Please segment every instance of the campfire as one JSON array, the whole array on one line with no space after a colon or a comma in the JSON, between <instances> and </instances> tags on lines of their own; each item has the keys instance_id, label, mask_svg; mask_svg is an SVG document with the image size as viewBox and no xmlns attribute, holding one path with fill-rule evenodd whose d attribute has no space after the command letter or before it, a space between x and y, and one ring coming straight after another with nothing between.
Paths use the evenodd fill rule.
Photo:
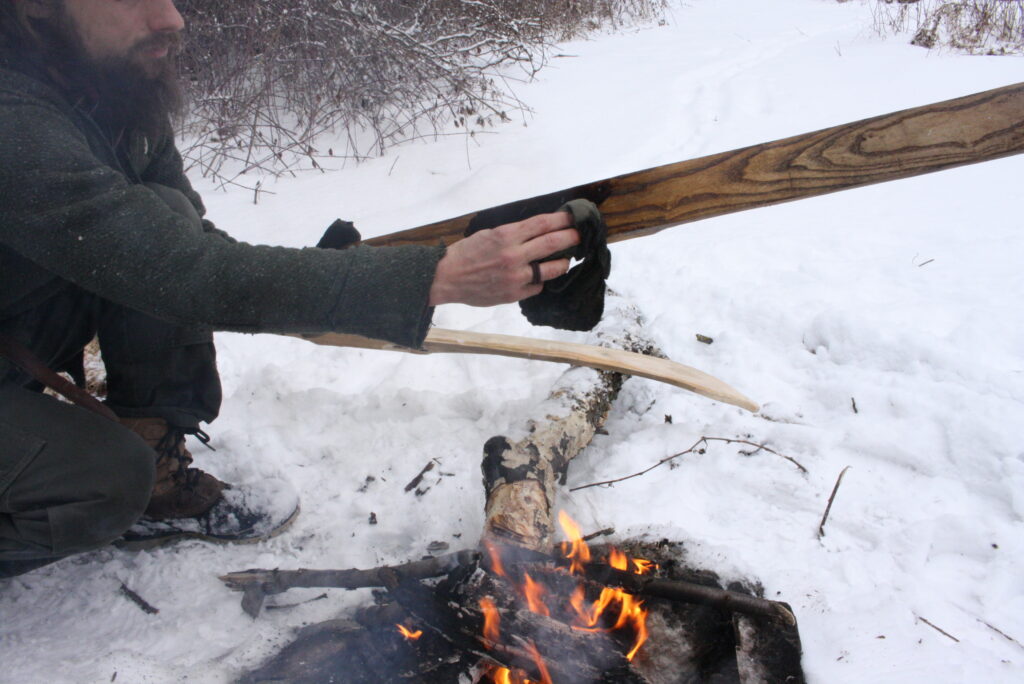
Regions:
<instances>
[{"instance_id":1,"label":"campfire","mask_svg":"<svg viewBox=\"0 0 1024 684\"><path fill-rule=\"evenodd\" d=\"M614 635L610 642L617 645L624 641L630 645L624 654L626 661L632 661L648 637L646 622L648 613L642 600L618 587L603 586L594 598L594 583L586 578L587 567L592 564L592 554L577 524L563 510L558 520L569 541L562 545L563 563L535 570L536 579L525 569L518 578L506 571L499 547L492 543L486 543L490 571L510 584L517 595L515 604L507 610L527 610L533 614L556 620L583 634L601 634ZM551 671L535 641L516 634L512 639L502 640L500 611L491 597L482 597L479 602L484 618L483 634L485 647L492 650L497 647L514 648L519 644L529 656L535 668L536 679L530 677L526 671L513 669L495 664L487 674L495 684L552 684ZM649 560L633 558L611 546L604 562L609 567L620 571L647 574L657 567ZM573 584L573 588L567 594L566 589Z\"/></svg>"},{"instance_id":2,"label":"campfire","mask_svg":"<svg viewBox=\"0 0 1024 684\"><path fill-rule=\"evenodd\" d=\"M369 570L250 570L222 576L229 587L243 592L242 607L255 618L269 597L297 587L375 588L375 602L346 617L306 628L274 658L241 682L435 682L457 684L667 684L676 682L757 683L803 681L796 621L787 604L764 599L756 582L734 583L724 589L714 574L686 565L684 546L672 541L625 540L617 545L595 544L565 512L554 513L553 504L570 462L600 429L624 378L620 374L577 367L565 372L517 442L500 435L485 443L482 469L486 494L484 534L479 548ZM643 336L639 313L613 295L618 307L605 317L626 329L596 331L600 342L656 355L658 350ZM564 540L555 543L556 525Z\"/></svg>"},{"instance_id":3,"label":"campfire","mask_svg":"<svg viewBox=\"0 0 1024 684\"><path fill-rule=\"evenodd\" d=\"M224 576L230 586L246 592L247 609L255 614L268 596L296 587L380 587L375 604L358 610L353 620L332 621L308 628L285 650L242 682L427 682L487 684L581 684L594 682L648 684L675 682L802 682L799 639L793 616L787 605L750 595L756 587L721 588L712 573L696 571L681 561L682 549L672 542L628 542L628 550L609 545L589 546L576 525L564 513L559 515L567 539L552 556L487 542L482 552L466 551L376 570L294 571L250 571Z\"/></svg>"}]
</instances>

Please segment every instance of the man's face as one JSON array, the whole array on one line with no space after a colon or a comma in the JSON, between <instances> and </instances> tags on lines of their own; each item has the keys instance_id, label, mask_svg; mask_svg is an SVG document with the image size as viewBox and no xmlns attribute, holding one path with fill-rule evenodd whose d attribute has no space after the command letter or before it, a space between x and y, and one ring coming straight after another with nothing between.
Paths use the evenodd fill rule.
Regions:
<instances>
[{"instance_id":1,"label":"man's face","mask_svg":"<svg viewBox=\"0 0 1024 684\"><path fill-rule=\"evenodd\" d=\"M149 77L154 78L166 70L166 65L179 43L184 23L172 0L64 0L64 15L70 22L87 56L96 63L126 61L142 69Z\"/></svg>"}]
</instances>

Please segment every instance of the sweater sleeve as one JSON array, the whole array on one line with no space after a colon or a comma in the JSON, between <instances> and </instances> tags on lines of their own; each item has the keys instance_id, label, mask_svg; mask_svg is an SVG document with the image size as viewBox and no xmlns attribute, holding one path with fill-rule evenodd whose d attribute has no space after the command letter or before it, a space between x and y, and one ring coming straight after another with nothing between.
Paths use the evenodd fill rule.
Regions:
<instances>
[{"instance_id":1,"label":"sweater sleeve","mask_svg":"<svg viewBox=\"0 0 1024 684\"><path fill-rule=\"evenodd\" d=\"M157 142L150 161L142 175L142 181L158 183L176 189L187 198L201 218L204 231L218 235L229 241L237 241L227 233L217 228L212 221L206 218L206 210L200 195L194 190L184 171L184 164L180 153L174 143L173 135L168 121L168 133Z\"/></svg>"},{"instance_id":2,"label":"sweater sleeve","mask_svg":"<svg viewBox=\"0 0 1024 684\"><path fill-rule=\"evenodd\" d=\"M33 263L101 297L176 323L245 332L347 332L417 347L422 343L433 311L428 305L429 289L443 248L362 248L340 251L259 246L233 241L209 230L199 233L146 187L133 184L94 157L85 139L63 112L43 101L8 94L0 95L0 111L7 134L0 136L0 242Z\"/></svg>"}]
</instances>

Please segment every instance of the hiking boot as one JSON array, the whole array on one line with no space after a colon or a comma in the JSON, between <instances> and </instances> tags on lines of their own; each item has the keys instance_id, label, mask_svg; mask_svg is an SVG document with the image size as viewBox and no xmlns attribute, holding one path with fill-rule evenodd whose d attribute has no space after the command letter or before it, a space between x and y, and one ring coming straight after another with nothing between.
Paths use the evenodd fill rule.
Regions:
<instances>
[{"instance_id":1,"label":"hiking boot","mask_svg":"<svg viewBox=\"0 0 1024 684\"><path fill-rule=\"evenodd\" d=\"M291 485L278 478L265 477L251 484L230 485L199 469L190 467L193 458L186 447L184 433L158 418L121 418L121 423L138 434L157 452L155 485L150 502L143 517L114 542L115 546L131 550L140 550L186 539L231 543L250 543L264 540L279 534L293 522L299 513L298 497Z\"/></svg>"},{"instance_id":2,"label":"hiking boot","mask_svg":"<svg viewBox=\"0 0 1024 684\"><path fill-rule=\"evenodd\" d=\"M155 520L197 517L209 511L221 497L223 490L230 487L205 471L189 467L193 459L185 444L185 436L181 430L172 427L162 418L121 418L120 422L126 427L140 435L156 452L156 476L152 494L145 513L146 517Z\"/></svg>"},{"instance_id":3,"label":"hiking boot","mask_svg":"<svg viewBox=\"0 0 1024 684\"><path fill-rule=\"evenodd\" d=\"M171 518L157 520L144 516L114 542L115 546L129 550L142 550L188 539L222 543L253 543L269 539L283 532L297 518L299 511L298 496L291 485L278 478L264 478L253 484L226 486L220 499L204 514L189 518Z\"/></svg>"}]
</instances>

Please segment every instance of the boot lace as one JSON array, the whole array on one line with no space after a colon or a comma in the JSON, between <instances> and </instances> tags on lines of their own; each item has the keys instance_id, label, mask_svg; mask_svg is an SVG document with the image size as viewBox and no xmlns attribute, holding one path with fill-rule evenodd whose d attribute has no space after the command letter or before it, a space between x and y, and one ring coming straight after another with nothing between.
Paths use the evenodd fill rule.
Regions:
<instances>
[{"instance_id":1,"label":"boot lace","mask_svg":"<svg viewBox=\"0 0 1024 684\"><path fill-rule=\"evenodd\" d=\"M211 437L199 428L188 430L169 426L167 432L158 442L155 448L158 455L157 464L166 459L172 459L177 461L171 476L175 483L180 487L190 490L194 488L202 474L201 470L188 467L193 459L185 447L185 435L193 435L205 446L212 451L217 450L209 444Z\"/></svg>"}]
</instances>

